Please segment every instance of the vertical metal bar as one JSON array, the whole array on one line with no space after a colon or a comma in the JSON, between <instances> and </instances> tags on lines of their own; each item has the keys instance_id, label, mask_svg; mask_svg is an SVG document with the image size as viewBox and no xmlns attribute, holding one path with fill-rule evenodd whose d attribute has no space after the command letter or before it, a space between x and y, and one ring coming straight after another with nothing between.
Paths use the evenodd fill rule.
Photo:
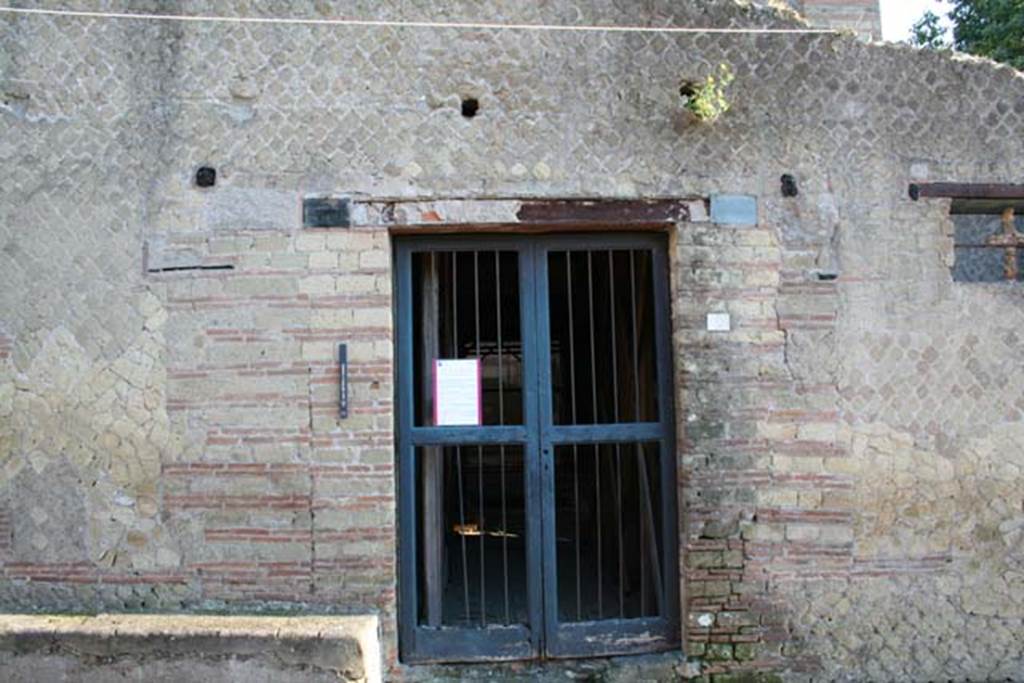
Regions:
<instances>
[{"instance_id":1,"label":"vertical metal bar","mask_svg":"<svg viewBox=\"0 0 1024 683\"><path fill-rule=\"evenodd\" d=\"M455 446L457 474L457 483L459 494L459 504L460 534L462 565L465 619L468 623L471 618L469 598L469 583L466 539L465 530L466 532L464 497L463 474L461 446Z\"/></svg>"},{"instance_id":2,"label":"vertical metal bar","mask_svg":"<svg viewBox=\"0 0 1024 683\"><path fill-rule=\"evenodd\" d=\"M499 449L501 476L500 474L501 502L502 547L505 626L510 624L509 591L508 550L508 534L506 492L506 474L505 445L501 444ZM498 419L499 425L504 425L503 366L502 333L502 311L500 261L501 251L495 250L495 259L496 324L498 389Z\"/></svg>"},{"instance_id":3,"label":"vertical metal bar","mask_svg":"<svg viewBox=\"0 0 1024 683\"><path fill-rule=\"evenodd\" d=\"M617 350L617 337L615 303L616 293L615 294L614 250L608 250L609 284L610 289L609 300L610 324L609 331L611 342L612 394L613 409L612 422L617 424L618 420L618 378L617 367L618 363Z\"/></svg>"},{"instance_id":4,"label":"vertical metal bar","mask_svg":"<svg viewBox=\"0 0 1024 683\"><path fill-rule=\"evenodd\" d=\"M631 332L633 359L634 401L634 422L640 422L639 375L638 339L637 324L637 308L635 273L635 250L630 249L629 254L630 278ZM640 521L640 575L641 597L641 617L646 615L646 540L644 534L644 514L645 510L641 502L638 517ZM646 472L643 451L641 444L636 444L638 472L638 484L640 484L642 471L644 484L646 482ZM643 500L643 494L647 491L646 487L641 487L641 501Z\"/></svg>"},{"instance_id":5,"label":"vertical metal bar","mask_svg":"<svg viewBox=\"0 0 1024 683\"><path fill-rule=\"evenodd\" d=\"M646 456L642 443L637 443L639 475L641 490L641 508L642 520L641 525L642 555L653 555L653 561L650 561L650 570L652 574L652 581L659 615L664 613L664 589L662 579L662 571L658 561L656 539L657 531L654 520L653 507L651 501L651 489L648 478ZM644 594L642 594L642 610L645 610L644 605ZM650 552L647 551L647 544L650 544Z\"/></svg>"},{"instance_id":6,"label":"vertical metal bar","mask_svg":"<svg viewBox=\"0 0 1024 683\"><path fill-rule=\"evenodd\" d=\"M463 575L463 583L465 618L468 623L471 618L469 595L469 584L465 513L462 458L461 446L456 446L457 481L459 494L460 538ZM458 295L457 258L458 252L452 250L451 254L452 268L451 293L452 299L452 323L451 346L452 358L458 358L458 320L457 301Z\"/></svg>"},{"instance_id":7,"label":"vertical metal bar","mask_svg":"<svg viewBox=\"0 0 1024 683\"><path fill-rule=\"evenodd\" d=\"M609 283L610 290L609 299L611 351L613 394L613 417L612 422L617 423L619 419L618 399L619 395L618 377L617 368L618 364L617 343L616 304L614 258L614 250L608 249ZM622 524L621 487L621 444L615 442L614 446L615 454L617 479L615 483L620 504L617 508L616 520L618 551L619 588L619 598L620 618L624 618L624 560Z\"/></svg>"},{"instance_id":8,"label":"vertical metal bar","mask_svg":"<svg viewBox=\"0 0 1024 683\"><path fill-rule=\"evenodd\" d=\"M578 444L572 444L574 482L575 564L577 616L578 621L582 621L581 558L580 507L579 502L579 485ZM576 386L575 369L574 336L574 316L572 294L572 277L571 252L566 250L566 278L568 311L570 386L571 424L576 424L577 416L575 390Z\"/></svg>"},{"instance_id":9,"label":"vertical metal bar","mask_svg":"<svg viewBox=\"0 0 1024 683\"><path fill-rule=\"evenodd\" d=\"M602 519L601 502L601 484L599 451L596 443L593 447L595 471L595 489L597 505L596 547L597 553L597 591L598 619L603 618L602 533L601 528ZM590 333L591 386L593 418L593 424L599 423L598 416L596 368L595 331L593 289L593 264L592 251L587 250L588 276L588 293Z\"/></svg>"},{"instance_id":10,"label":"vertical metal bar","mask_svg":"<svg viewBox=\"0 0 1024 683\"><path fill-rule=\"evenodd\" d=\"M645 535L644 494L644 488L642 484L646 473L640 474L644 465L642 448L640 443L635 443L637 468L638 502L639 541L640 545L640 616L646 616L646 584L647 560L646 556L647 542Z\"/></svg>"},{"instance_id":11,"label":"vertical metal bar","mask_svg":"<svg viewBox=\"0 0 1024 683\"><path fill-rule=\"evenodd\" d=\"M615 465L616 489L616 508L617 530L619 589L619 612L620 618L625 618L624 590L625 582L625 562L623 526L623 517L624 513L622 483L622 465L619 444L616 444L616 461Z\"/></svg>"},{"instance_id":12,"label":"vertical metal bar","mask_svg":"<svg viewBox=\"0 0 1024 683\"><path fill-rule=\"evenodd\" d=\"M640 407L639 351L638 340L638 311L636 277L635 266L635 250L629 250L629 256L630 262L631 316L633 363L634 395L634 422L641 422Z\"/></svg>"},{"instance_id":13,"label":"vertical metal bar","mask_svg":"<svg viewBox=\"0 0 1024 683\"><path fill-rule=\"evenodd\" d=\"M477 451L478 471L477 475L478 493L478 520L480 555L480 605L481 625L486 625L485 561L485 539L483 473L483 446L477 445ZM473 254L474 272L474 310L475 332L475 355L479 364L480 354L480 301L479 252L474 250Z\"/></svg>"}]
</instances>

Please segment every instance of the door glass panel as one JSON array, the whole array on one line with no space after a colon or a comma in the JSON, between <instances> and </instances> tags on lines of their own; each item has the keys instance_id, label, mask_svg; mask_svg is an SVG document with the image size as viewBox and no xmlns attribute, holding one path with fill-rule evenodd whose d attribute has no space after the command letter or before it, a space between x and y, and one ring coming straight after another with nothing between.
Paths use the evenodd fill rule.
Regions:
<instances>
[{"instance_id":1,"label":"door glass panel","mask_svg":"<svg viewBox=\"0 0 1024 683\"><path fill-rule=\"evenodd\" d=\"M418 545L420 549L418 618L421 625L478 627L528 623L526 556L526 498L524 494L525 475L522 445L505 445L428 446L417 448L417 476L419 495Z\"/></svg>"},{"instance_id":2,"label":"door glass panel","mask_svg":"<svg viewBox=\"0 0 1024 683\"><path fill-rule=\"evenodd\" d=\"M558 617L561 622L572 622L651 617L663 614L661 483L658 443L562 444L555 449L555 505Z\"/></svg>"},{"instance_id":3,"label":"door glass panel","mask_svg":"<svg viewBox=\"0 0 1024 683\"><path fill-rule=\"evenodd\" d=\"M554 423L560 425L657 421L658 417L653 279L651 251L647 250L594 250L590 251L553 251L548 253L548 270L551 343L552 406Z\"/></svg>"},{"instance_id":4,"label":"door glass panel","mask_svg":"<svg viewBox=\"0 0 1024 683\"><path fill-rule=\"evenodd\" d=\"M415 424L420 427L434 425L433 360L480 358L482 425L519 425L523 422L522 379L522 343L519 292L519 264L517 251L443 251L412 253L414 378L415 388Z\"/></svg>"}]
</instances>

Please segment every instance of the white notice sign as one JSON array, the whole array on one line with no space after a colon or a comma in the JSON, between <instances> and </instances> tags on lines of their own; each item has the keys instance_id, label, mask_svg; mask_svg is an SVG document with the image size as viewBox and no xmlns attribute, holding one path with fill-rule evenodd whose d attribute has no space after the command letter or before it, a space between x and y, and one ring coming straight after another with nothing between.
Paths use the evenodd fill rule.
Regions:
<instances>
[{"instance_id":1,"label":"white notice sign","mask_svg":"<svg viewBox=\"0 0 1024 683\"><path fill-rule=\"evenodd\" d=\"M435 359L434 364L434 392L433 396L434 414L434 424L438 426L455 425L464 425L479 426L482 422L481 381L480 360L475 359Z\"/></svg>"}]
</instances>

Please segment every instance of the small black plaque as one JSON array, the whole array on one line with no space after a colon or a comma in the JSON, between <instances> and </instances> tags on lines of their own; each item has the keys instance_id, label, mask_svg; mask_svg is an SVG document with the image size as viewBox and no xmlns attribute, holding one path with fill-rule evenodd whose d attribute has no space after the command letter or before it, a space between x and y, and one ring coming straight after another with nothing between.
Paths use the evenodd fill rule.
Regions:
<instances>
[{"instance_id":1,"label":"small black plaque","mask_svg":"<svg viewBox=\"0 0 1024 683\"><path fill-rule=\"evenodd\" d=\"M346 228L351 227L351 202L350 198L332 197L306 197L303 201L303 226L309 228L328 228L337 227Z\"/></svg>"}]
</instances>

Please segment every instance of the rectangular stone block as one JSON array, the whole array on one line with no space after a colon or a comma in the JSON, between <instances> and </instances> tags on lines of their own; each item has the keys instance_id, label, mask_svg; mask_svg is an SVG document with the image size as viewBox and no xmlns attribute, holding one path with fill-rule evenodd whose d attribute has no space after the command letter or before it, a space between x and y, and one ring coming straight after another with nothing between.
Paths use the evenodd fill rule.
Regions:
<instances>
[{"instance_id":1,"label":"rectangular stone block","mask_svg":"<svg viewBox=\"0 0 1024 683\"><path fill-rule=\"evenodd\" d=\"M330 275L316 275L303 278L299 281L298 289L301 293L312 295L330 295L335 293L335 277Z\"/></svg>"},{"instance_id":2,"label":"rectangular stone block","mask_svg":"<svg viewBox=\"0 0 1024 683\"><path fill-rule=\"evenodd\" d=\"M757 212L757 201L755 197L747 195L736 195L719 194L711 196L711 222L722 225L756 225L758 221Z\"/></svg>"}]
</instances>

